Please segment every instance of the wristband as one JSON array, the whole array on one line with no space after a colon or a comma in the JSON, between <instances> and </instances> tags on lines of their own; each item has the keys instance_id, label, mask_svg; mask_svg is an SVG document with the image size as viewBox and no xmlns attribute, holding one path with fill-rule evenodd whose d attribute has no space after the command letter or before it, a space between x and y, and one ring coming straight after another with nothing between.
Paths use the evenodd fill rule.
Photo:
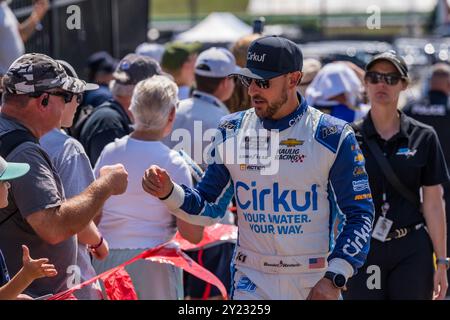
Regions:
<instances>
[{"instance_id":1,"label":"wristband","mask_svg":"<svg viewBox=\"0 0 450 320\"><path fill-rule=\"evenodd\" d=\"M104 238L101 236L100 242L96 245L90 245L89 248L94 250L97 249L103 244Z\"/></svg>"},{"instance_id":2,"label":"wristband","mask_svg":"<svg viewBox=\"0 0 450 320\"><path fill-rule=\"evenodd\" d=\"M445 265L448 270L450 266L450 258L437 258L436 260L436 264L441 264Z\"/></svg>"},{"instance_id":3,"label":"wristband","mask_svg":"<svg viewBox=\"0 0 450 320\"><path fill-rule=\"evenodd\" d=\"M173 185L171 190L168 195L162 198L158 198L161 200L165 200L169 198L173 192L174 188L174 185Z\"/></svg>"}]
</instances>

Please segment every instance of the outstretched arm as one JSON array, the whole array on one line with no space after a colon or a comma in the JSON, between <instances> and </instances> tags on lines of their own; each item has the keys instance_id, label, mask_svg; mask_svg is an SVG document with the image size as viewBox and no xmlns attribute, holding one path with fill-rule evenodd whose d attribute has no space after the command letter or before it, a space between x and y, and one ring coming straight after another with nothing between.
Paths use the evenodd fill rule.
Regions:
<instances>
[{"instance_id":1,"label":"outstretched arm","mask_svg":"<svg viewBox=\"0 0 450 320\"><path fill-rule=\"evenodd\" d=\"M19 271L14 277L14 278L2 287L0 289L0 300L11 300L15 299L36 279L44 277L52 277L57 275L57 272L53 264L48 264L48 258L42 258L37 260L31 259L28 247L22 244L23 254L23 267Z\"/></svg>"},{"instance_id":2,"label":"outstretched arm","mask_svg":"<svg viewBox=\"0 0 450 320\"><path fill-rule=\"evenodd\" d=\"M44 17L49 7L49 3L48 0L36 0L33 9L32 13L28 19L27 19L19 25L19 32L23 42L25 42L31 37L34 32L36 27L39 23Z\"/></svg>"},{"instance_id":3,"label":"outstretched arm","mask_svg":"<svg viewBox=\"0 0 450 320\"><path fill-rule=\"evenodd\" d=\"M152 166L146 170L142 180L142 185L145 191L161 199L175 216L190 223L198 225L211 225L219 221L224 215L234 192L233 185L229 172L224 165L218 164L209 165L204 177L195 189L174 183L166 171L156 166Z\"/></svg>"},{"instance_id":4,"label":"outstretched arm","mask_svg":"<svg viewBox=\"0 0 450 320\"><path fill-rule=\"evenodd\" d=\"M83 230L100 210L105 202L110 196L124 193L127 186L127 180L128 174L121 164L110 166L106 166L102 168L100 178L96 180L82 193L63 202L61 206L42 210L27 216L27 221L41 238L45 241L51 244L57 244L78 233Z\"/></svg>"}]
</instances>

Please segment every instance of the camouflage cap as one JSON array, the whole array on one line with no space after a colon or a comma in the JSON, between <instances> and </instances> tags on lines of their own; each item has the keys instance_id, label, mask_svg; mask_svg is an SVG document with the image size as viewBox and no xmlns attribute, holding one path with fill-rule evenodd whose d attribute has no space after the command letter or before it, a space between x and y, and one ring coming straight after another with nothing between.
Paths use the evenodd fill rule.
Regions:
<instances>
[{"instance_id":1,"label":"camouflage cap","mask_svg":"<svg viewBox=\"0 0 450 320\"><path fill-rule=\"evenodd\" d=\"M51 89L58 88L71 92L76 93L84 92L87 88L86 82L68 75L62 65L47 55L36 53L31 53L23 55L13 62L9 68L3 79L3 86L4 90L10 93L20 95L46 91Z\"/></svg>"}]
</instances>

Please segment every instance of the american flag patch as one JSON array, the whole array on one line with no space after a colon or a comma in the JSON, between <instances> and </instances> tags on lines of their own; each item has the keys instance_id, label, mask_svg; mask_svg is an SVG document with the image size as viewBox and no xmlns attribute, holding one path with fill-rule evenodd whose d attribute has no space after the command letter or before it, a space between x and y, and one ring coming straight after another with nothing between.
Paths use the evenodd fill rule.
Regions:
<instances>
[{"instance_id":1,"label":"american flag patch","mask_svg":"<svg viewBox=\"0 0 450 320\"><path fill-rule=\"evenodd\" d=\"M309 261L309 268L312 269L320 269L325 267L325 258L323 257L319 257L321 258L310 258Z\"/></svg>"}]
</instances>

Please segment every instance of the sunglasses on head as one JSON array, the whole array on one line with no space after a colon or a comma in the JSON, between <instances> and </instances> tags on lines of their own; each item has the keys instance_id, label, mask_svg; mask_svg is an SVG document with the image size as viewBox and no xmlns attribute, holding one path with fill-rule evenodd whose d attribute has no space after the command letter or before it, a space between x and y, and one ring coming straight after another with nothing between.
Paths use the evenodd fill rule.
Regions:
<instances>
[{"instance_id":1,"label":"sunglasses on head","mask_svg":"<svg viewBox=\"0 0 450 320\"><path fill-rule=\"evenodd\" d=\"M242 85L249 88L253 80L255 83L259 88L264 89L268 89L270 86L270 80L268 80L254 79L246 76L240 75L238 75L238 79L241 81Z\"/></svg>"},{"instance_id":2,"label":"sunglasses on head","mask_svg":"<svg viewBox=\"0 0 450 320\"><path fill-rule=\"evenodd\" d=\"M383 73L376 72L370 71L372 72L368 72L365 74L365 78L369 83L373 84L377 84L382 81L386 84L389 85L396 85L403 78L400 74L392 73L387 74Z\"/></svg>"}]
</instances>

